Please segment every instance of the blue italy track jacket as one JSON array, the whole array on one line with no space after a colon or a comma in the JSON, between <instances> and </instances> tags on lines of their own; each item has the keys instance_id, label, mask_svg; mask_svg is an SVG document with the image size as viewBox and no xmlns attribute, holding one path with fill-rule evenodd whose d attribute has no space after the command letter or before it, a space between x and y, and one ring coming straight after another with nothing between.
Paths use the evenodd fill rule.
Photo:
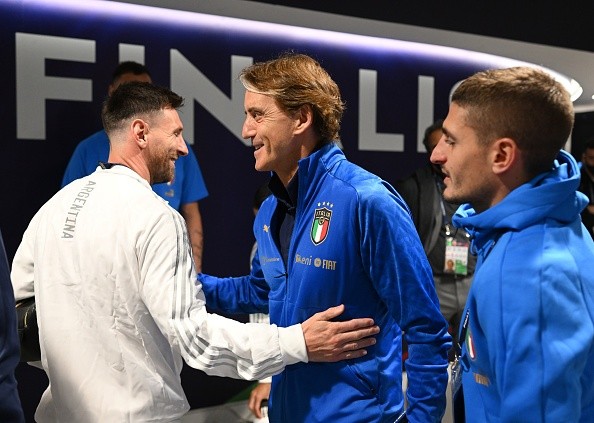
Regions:
<instances>
[{"instance_id":1,"label":"blue italy track jacket","mask_svg":"<svg viewBox=\"0 0 594 423\"><path fill-rule=\"evenodd\" d=\"M271 322L280 326L302 322L316 313L336 305L345 304L346 309L340 320L370 316L381 328L376 345L367 349L369 354L362 358L334 363L302 363L289 366L279 375L273 377L269 414L271 422L344 422L352 423L393 422L404 407L401 382L402 330L408 345L407 375L409 380L407 413L410 422L438 422L444 412L447 377L447 352L451 345L446 323L440 312L429 265L405 203L391 186L376 176L347 161L341 150L331 143L299 162L298 179L298 202L287 268L272 235L275 231L277 199L272 195L262 205L254 223L254 231L258 247L250 277L218 278L200 275L208 306L227 312L269 312Z\"/></svg>"},{"instance_id":2,"label":"blue italy track jacket","mask_svg":"<svg viewBox=\"0 0 594 423\"><path fill-rule=\"evenodd\" d=\"M469 231L473 237L473 247L479 256L473 283L467 301L469 325L462 351L464 397L467 422L594 422L594 246L591 238L581 223L580 212L588 202L580 192L576 193L580 172L574 159L562 150L554 169L537 177L516 189L495 206L479 214L468 205L461 205L452 223Z\"/></svg>"}]
</instances>

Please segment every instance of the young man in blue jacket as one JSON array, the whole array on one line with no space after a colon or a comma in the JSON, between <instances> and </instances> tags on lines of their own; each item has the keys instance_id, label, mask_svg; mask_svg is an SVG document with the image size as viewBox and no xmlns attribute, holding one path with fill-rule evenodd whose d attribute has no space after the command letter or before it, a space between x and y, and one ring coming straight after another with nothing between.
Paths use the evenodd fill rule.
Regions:
<instances>
[{"instance_id":1,"label":"young man in blue jacket","mask_svg":"<svg viewBox=\"0 0 594 423\"><path fill-rule=\"evenodd\" d=\"M462 352L462 382L466 420L474 423L489 422L592 422L594 415L594 245L580 218L580 213L587 203L586 196L576 191L581 179L576 160L562 149L571 132L574 116L569 93L545 71L521 67L479 72L463 82L453 94L449 111L443 125L444 134L432 154L431 162L440 165L445 176L444 199L462 204L453 218L454 225L465 228L472 236L472 247L478 255L477 267L467 301L461 332Z\"/></svg>"},{"instance_id":2,"label":"young man in blue jacket","mask_svg":"<svg viewBox=\"0 0 594 423\"><path fill-rule=\"evenodd\" d=\"M254 232L258 245L250 276L219 279L205 274L199 276L209 306L227 312L269 312L271 322L283 326L300 321L331 305L345 304L344 318L371 316L381 329L367 355L357 359L332 364L302 363L273 377L269 407L269 421L288 423L326 422L363 423L405 421L416 422L439 422L444 412L447 378L447 352L451 345L446 323L440 312L430 268L405 202L387 182L348 161L336 144L344 105L337 85L317 61L303 54L286 54L271 61L254 64L241 72L240 78L246 89L244 105L246 116L241 135L253 143L256 170L271 172L270 189L274 195L264 201L255 219ZM406 414L402 386L402 333L408 344L406 367L408 382Z\"/></svg>"}]
</instances>

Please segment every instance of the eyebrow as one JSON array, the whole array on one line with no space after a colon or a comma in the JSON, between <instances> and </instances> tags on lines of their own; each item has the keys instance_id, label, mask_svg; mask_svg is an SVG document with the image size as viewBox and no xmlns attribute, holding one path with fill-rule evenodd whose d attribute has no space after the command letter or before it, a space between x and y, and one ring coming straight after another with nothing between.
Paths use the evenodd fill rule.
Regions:
<instances>
[{"instance_id":1,"label":"eyebrow","mask_svg":"<svg viewBox=\"0 0 594 423\"><path fill-rule=\"evenodd\" d=\"M451 133L444 127L442 127L442 131L445 136L449 138L455 139L455 137L453 137Z\"/></svg>"},{"instance_id":2,"label":"eyebrow","mask_svg":"<svg viewBox=\"0 0 594 423\"><path fill-rule=\"evenodd\" d=\"M263 109L259 107L253 106L251 107L249 107L246 111L246 113L258 112L262 112Z\"/></svg>"}]
</instances>

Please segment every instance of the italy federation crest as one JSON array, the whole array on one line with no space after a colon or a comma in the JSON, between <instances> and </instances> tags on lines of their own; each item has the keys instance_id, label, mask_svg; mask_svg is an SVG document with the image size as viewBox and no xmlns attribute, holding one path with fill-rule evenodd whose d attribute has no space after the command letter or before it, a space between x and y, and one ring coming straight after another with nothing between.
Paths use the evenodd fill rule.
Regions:
<instances>
[{"instance_id":1,"label":"italy federation crest","mask_svg":"<svg viewBox=\"0 0 594 423\"><path fill-rule=\"evenodd\" d=\"M328 234L329 228L332 212L330 209L324 207L320 208L314 210L314 219L312 224L311 233L311 239L314 245L318 245L323 242L326 238Z\"/></svg>"}]
</instances>

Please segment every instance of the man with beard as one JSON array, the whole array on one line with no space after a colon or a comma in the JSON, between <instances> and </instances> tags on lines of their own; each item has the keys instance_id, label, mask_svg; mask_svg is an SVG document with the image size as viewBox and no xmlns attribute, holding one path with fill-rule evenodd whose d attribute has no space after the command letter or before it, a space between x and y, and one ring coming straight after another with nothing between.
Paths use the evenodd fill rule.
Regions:
<instances>
[{"instance_id":1,"label":"man with beard","mask_svg":"<svg viewBox=\"0 0 594 423\"><path fill-rule=\"evenodd\" d=\"M188 145L188 155L180 156L176 164L175 178L167 182L152 185L152 189L164 199L184 217L188 228L195 265L199 272L202 266L203 244L203 229L202 218L199 206L199 201L205 198L208 194L198 161L192 148ZM109 141L106 132L101 129L78 143L66 167L62 181L62 187L76 179L86 176L95 171L100 161L106 161L109 153ZM111 94L119 85L133 81L153 83L148 67L133 61L124 61L119 64L113 72L111 82L108 87L107 96Z\"/></svg>"},{"instance_id":2,"label":"man with beard","mask_svg":"<svg viewBox=\"0 0 594 423\"><path fill-rule=\"evenodd\" d=\"M472 249L479 257L464 313L460 333L463 395L467 422L591 422L594 415L594 244L580 218L580 213L587 203L586 197L578 191L580 172L575 159L562 149L569 137L574 122L574 110L568 93L558 81L543 71L526 66L480 72L463 81L453 93L448 114L443 124L443 136L431 154L431 162L440 166L445 178L444 200L462 204L453 217L453 224L469 232L472 239Z\"/></svg>"},{"instance_id":3,"label":"man with beard","mask_svg":"<svg viewBox=\"0 0 594 423\"><path fill-rule=\"evenodd\" d=\"M265 377L282 371L285 366L302 361L335 361L364 355L378 329L371 319L364 318L346 322L327 322L343 313L342 305L322 311L303 323L284 328L266 324L246 324L206 313L203 291L195 284L196 276L186 225L181 215L151 190L151 184L169 181L173 177L176 159L188 153L182 134L183 127L177 111L184 99L167 89L140 82L121 84L106 101L102 114L103 123L110 140L109 158L95 172L64 187L36 213L26 231L13 261L12 278L16 299L36 297L42 365L49 379L49 386L43 394L35 416L36 422L59 421L74 422L177 421L190 409L180 381L182 361L211 375L250 379Z\"/></svg>"}]
</instances>

